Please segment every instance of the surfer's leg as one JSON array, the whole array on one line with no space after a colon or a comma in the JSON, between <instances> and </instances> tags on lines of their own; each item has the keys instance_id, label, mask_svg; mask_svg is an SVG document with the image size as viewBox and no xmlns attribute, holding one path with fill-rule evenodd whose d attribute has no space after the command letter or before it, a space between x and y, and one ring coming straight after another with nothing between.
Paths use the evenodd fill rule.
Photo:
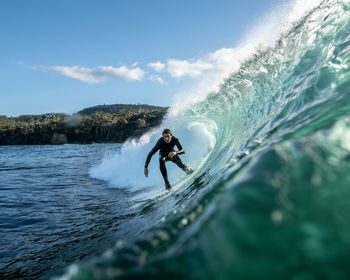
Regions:
<instances>
[{"instance_id":1,"label":"surfer's leg","mask_svg":"<svg viewBox=\"0 0 350 280\"><path fill-rule=\"evenodd\" d=\"M166 187L169 188L171 187L169 182L168 180L167 171L165 163L167 158L165 157L160 156L159 159L160 170L164 180Z\"/></svg>"},{"instance_id":2,"label":"surfer's leg","mask_svg":"<svg viewBox=\"0 0 350 280\"><path fill-rule=\"evenodd\" d=\"M175 156L171 159L169 159L173 162L185 172L185 173L190 174L193 172L192 170L188 169L188 167L182 162L181 158L177 155Z\"/></svg>"},{"instance_id":3,"label":"surfer's leg","mask_svg":"<svg viewBox=\"0 0 350 280\"><path fill-rule=\"evenodd\" d=\"M167 171L165 163L166 160L164 158L160 157L159 160L160 170L162 175L165 181L168 178L167 173Z\"/></svg>"}]
</instances>

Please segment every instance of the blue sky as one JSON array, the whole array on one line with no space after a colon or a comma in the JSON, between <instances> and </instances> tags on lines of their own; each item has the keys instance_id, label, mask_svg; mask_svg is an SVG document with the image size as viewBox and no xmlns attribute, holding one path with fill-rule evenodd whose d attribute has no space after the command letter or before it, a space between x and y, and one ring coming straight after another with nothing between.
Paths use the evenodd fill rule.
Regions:
<instances>
[{"instance_id":1,"label":"blue sky","mask_svg":"<svg viewBox=\"0 0 350 280\"><path fill-rule=\"evenodd\" d=\"M225 56L230 55L230 48L235 47L256 22L282 0L186 0L169 1L165 0L131 0L127 1L85 0L0 0L0 99L0 115L15 116L22 114L36 114L52 112L73 113L81 109L96 105L122 103L134 104L141 103L164 106L169 106L172 102L174 95L200 79L204 72L215 71L220 68Z\"/></svg>"}]
</instances>

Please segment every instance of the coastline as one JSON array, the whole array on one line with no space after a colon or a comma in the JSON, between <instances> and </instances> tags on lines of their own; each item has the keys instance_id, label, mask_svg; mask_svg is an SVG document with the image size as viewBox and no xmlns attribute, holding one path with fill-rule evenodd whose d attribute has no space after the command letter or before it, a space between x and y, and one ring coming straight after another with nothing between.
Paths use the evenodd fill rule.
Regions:
<instances>
[{"instance_id":1,"label":"coastline","mask_svg":"<svg viewBox=\"0 0 350 280\"><path fill-rule=\"evenodd\" d=\"M17 117L12 117L0 116L0 145L50 145L73 144L112 143L122 143L131 138L138 138L151 129L161 124L168 108L164 107L155 107L145 108L145 105L100 105L90 108L85 109L73 115L59 114L28 115L24 115ZM126 110L120 109L119 106L128 106ZM118 110L114 107L118 106Z\"/></svg>"}]
</instances>

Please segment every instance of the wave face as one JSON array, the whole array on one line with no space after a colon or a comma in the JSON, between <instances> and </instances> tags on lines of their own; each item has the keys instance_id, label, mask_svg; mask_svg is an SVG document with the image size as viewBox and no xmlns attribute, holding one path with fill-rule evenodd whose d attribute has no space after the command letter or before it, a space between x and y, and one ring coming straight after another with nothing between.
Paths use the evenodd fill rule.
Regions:
<instances>
[{"instance_id":1,"label":"wave face","mask_svg":"<svg viewBox=\"0 0 350 280\"><path fill-rule=\"evenodd\" d=\"M272 47L259 49L220 85L220 90L165 121L174 129L188 151L186 161L196 168L196 172L176 189L171 196L146 201L141 215L152 216L156 207L169 209L160 213L138 239L133 241L120 241L104 255L90 262L71 267L64 277L74 279L140 279L162 279L166 277L189 279L350 279L348 264L350 257L350 172L350 4L346 1L331 0L322 2L297 21L289 31L285 31ZM145 156L159 133L145 138L139 148L123 147L131 158L142 159L140 166L141 173ZM92 175L122 186L128 184L102 171L123 157L123 151L118 159L109 159L92 170ZM129 186L138 185L141 195L145 183L132 179ZM159 173L155 158L153 174ZM158 185L160 177L148 184Z\"/></svg>"}]
</instances>

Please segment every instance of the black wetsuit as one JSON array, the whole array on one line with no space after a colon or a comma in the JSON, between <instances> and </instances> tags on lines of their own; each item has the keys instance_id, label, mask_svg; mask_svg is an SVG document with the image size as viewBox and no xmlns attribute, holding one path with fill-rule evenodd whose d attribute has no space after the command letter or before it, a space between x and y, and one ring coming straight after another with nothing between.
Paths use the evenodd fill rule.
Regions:
<instances>
[{"instance_id":1,"label":"black wetsuit","mask_svg":"<svg viewBox=\"0 0 350 280\"><path fill-rule=\"evenodd\" d=\"M177 155L182 154L184 154L184 150L180 142L176 137L172 136L172 141L171 139L170 143L166 143L163 137L162 137L158 140L156 144L149 153L146 160L145 165L147 169L152 156L159 150L159 158L160 170L165 182L166 186L170 188L170 185L168 179L167 172L165 164L166 161L171 161L173 162L188 174L191 172L187 167L185 164L183 164L179 156ZM172 158L168 157L168 155L171 151L175 151L173 146L177 146L178 150L176 155Z\"/></svg>"}]
</instances>

